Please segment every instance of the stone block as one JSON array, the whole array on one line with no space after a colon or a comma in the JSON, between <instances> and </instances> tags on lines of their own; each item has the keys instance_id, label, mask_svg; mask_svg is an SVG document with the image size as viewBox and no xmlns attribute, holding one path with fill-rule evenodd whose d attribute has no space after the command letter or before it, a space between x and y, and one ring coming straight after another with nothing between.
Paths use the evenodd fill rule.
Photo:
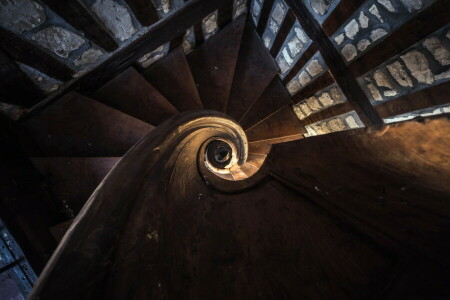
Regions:
<instances>
[{"instance_id":1,"label":"stone block","mask_svg":"<svg viewBox=\"0 0 450 300\"><path fill-rule=\"evenodd\" d=\"M46 16L43 7L38 3L32 0L11 0L7 1L3 0L4 1L0 1L0 25L10 30L19 34L34 28L42 24L46 21Z\"/></svg>"},{"instance_id":2,"label":"stone block","mask_svg":"<svg viewBox=\"0 0 450 300\"><path fill-rule=\"evenodd\" d=\"M432 72L429 67L429 63L424 54L417 50L412 50L401 56L401 58L404 62L406 66L411 73L413 77L417 79L418 82L426 84L430 84L434 82L434 76Z\"/></svg>"},{"instance_id":3,"label":"stone block","mask_svg":"<svg viewBox=\"0 0 450 300\"><path fill-rule=\"evenodd\" d=\"M48 49L55 53L61 57L67 58L72 51L78 49L85 43L84 39L80 36L63 28L55 26L51 26L37 32L31 36L31 39L43 47Z\"/></svg>"},{"instance_id":4,"label":"stone block","mask_svg":"<svg viewBox=\"0 0 450 300\"><path fill-rule=\"evenodd\" d=\"M402 64L398 61L395 62L386 66L388 71L398 84L404 87L412 87L413 85L412 79L410 77L404 68Z\"/></svg>"}]
</instances>

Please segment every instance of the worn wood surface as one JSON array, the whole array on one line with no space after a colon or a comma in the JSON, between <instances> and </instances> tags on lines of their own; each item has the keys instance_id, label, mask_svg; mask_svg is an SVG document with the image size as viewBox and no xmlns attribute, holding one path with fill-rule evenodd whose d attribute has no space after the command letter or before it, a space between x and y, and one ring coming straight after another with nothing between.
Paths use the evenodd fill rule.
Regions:
<instances>
[{"instance_id":1,"label":"worn wood surface","mask_svg":"<svg viewBox=\"0 0 450 300\"><path fill-rule=\"evenodd\" d=\"M142 73L145 78L167 99L180 111L184 111L192 109L198 109L203 107L189 64L186 58L182 47L179 47L147 69Z\"/></svg>"},{"instance_id":2,"label":"worn wood surface","mask_svg":"<svg viewBox=\"0 0 450 300\"><path fill-rule=\"evenodd\" d=\"M75 0L70 1L48 0L43 0L43 2L75 28L83 32L89 40L90 40L101 47L110 52L118 48L118 44L107 30L103 26L98 18L92 13L89 10L81 1Z\"/></svg>"},{"instance_id":3,"label":"worn wood surface","mask_svg":"<svg viewBox=\"0 0 450 300\"><path fill-rule=\"evenodd\" d=\"M258 124L246 130L246 132L249 142L269 141L274 144L278 140L293 137L296 139L302 138L306 131L293 111L289 104L288 105L275 112Z\"/></svg>"},{"instance_id":4,"label":"worn wood surface","mask_svg":"<svg viewBox=\"0 0 450 300\"><path fill-rule=\"evenodd\" d=\"M448 150L450 146L450 121L447 117L423 122L411 121L392 126L386 126L379 129L364 129L309 138L301 141L274 146L270 155L271 169L298 190L306 193L311 200L337 214L366 233L377 243L387 248L408 250L448 266L450 262L448 254L450 247L450 206L448 201L450 193L450 154Z\"/></svg>"},{"instance_id":5,"label":"worn wood surface","mask_svg":"<svg viewBox=\"0 0 450 300\"><path fill-rule=\"evenodd\" d=\"M77 215L90 196L108 173L120 159L120 157L35 157L30 159L33 164L42 175L48 183L55 203L61 211L65 211L69 214L73 214L72 218Z\"/></svg>"},{"instance_id":6,"label":"worn wood surface","mask_svg":"<svg viewBox=\"0 0 450 300\"><path fill-rule=\"evenodd\" d=\"M150 124L156 126L178 112L174 106L140 74L133 68L129 68L118 76L103 86L92 95L93 98L109 106L119 110L133 117L137 118Z\"/></svg>"},{"instance_id":7,"label":"worn wood surface","mask_svg":"<svg viewBox=\"0 0 450 300\"><path fill-rule=\"evenodd\" d=\"M70 93L38 114L23 122L23 128L29 135L22 137L27 140L31 138L38 145L39 151L32 149L24 149L31 151L30 156L48 156L53 157L61 156L90 157L101 156L122 156L140 139L153 129L151 125L91 99L75 93Z\"/></svg>"},{"instance_id":8,"label":"worn wood surface","mask_svg":"<svg viewBox=\"0 0 450 300\"><path fill-rule=\"evenodd\" d=\"M262 94L266 88L277 74L279 69L277 65L268 51L265 47L251 24L247 23L244 33L232 87L228 103L227 113L238 121L245 113L257 100Z\"/></svg>"},{"instance_id":9,"label":"worn wood surface","mask_svg":"<svg viewBox=\"0 0 450 300\"><path fill-rule=\"evenodd\" d=\"M244 29L247 17L243 16L216 34L199 47L195 49L186 56L189 63L199 94L203 103L206 108L215 110L225 112L232 85Z\"/></svg>"},{"instance_id":10,"label":"worn wood surface","mask_svg":"<svg viewBox=\"0 0 450 300\"><path fill-rule=\"evenodd\" d=\"M279 78L274 78L270 84L261 96L251 108L247 112L239 122L244 129L247 129L255 125L263 120L274 112L291 103L291 98L285 87L284 87Z\"/></svg>"}]
</instances>

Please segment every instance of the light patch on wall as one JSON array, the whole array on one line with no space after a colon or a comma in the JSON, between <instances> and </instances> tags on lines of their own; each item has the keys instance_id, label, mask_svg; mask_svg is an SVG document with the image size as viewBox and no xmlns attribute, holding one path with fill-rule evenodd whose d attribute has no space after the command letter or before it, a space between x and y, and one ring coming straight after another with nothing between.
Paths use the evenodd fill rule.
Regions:
<instances>
[{"instance_id":1,"label":"light patch on wall","mask_svg":"<svg viewBox=\"0 0 450 300\"><path fill-rule=\"evenodd\" d=\"M44 10L42 6L36 2L31 0L0 0L0 25L8 29L17 33L21 33L27 31L36 27L42 24L46 21L46 16Z\"/></svg>"},{"instance_id":2,"label":"light patch on wall","mask_svg":"<svg viewBox=\"0 0 450 300\"><path fill-rule=\"evenodd\" d=\"M84 39L80 36L61 27L54 26L50 26L32 35L31 39L40 45L50 50L55 53L60 57L67 58L71 52L81 47L85 43Z\"/></svg>"},{"instance_id":3,"label":"light patch on wall","mask_svg":"<svg viewBox=\"0 0 450 300\"><path fill-rule=\"evenodd\" d=\"M136 32L136 28L134 26L132 22L131 16L127 9L123 6L112 0L97 0L91 7L95 14L100 18L103 23L113 34L118 40L123 41L128 39Z\"/></svg>"},{"instance_id":4,"label":"light patch on wall","mask_svg":"<svg viewBox=\"0 0 450 300\"><path fill-rule=\"evenodd\" d=\"M165 56L167 53L169 46L168 44L161 46L154 50L146 54L138 60L138 62L143 68L147 68Z\"/></svg>"}]
</instances>

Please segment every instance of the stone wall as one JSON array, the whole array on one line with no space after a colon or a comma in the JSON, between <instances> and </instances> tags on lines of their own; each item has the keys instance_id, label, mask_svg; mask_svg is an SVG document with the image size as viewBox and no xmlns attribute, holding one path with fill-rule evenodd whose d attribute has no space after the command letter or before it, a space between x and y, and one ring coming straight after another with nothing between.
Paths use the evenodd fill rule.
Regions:
<instances>
[{"instance_id":1,"label":"stone wall","mask_svg":"<svg viewBox=\"0 0 450 300\"><path fill-rule=\"evenodd\" d=\"M47 51L53 56L77 72L74 77L81 76L98 65L114 53L109 53L85 37L83 33L74 28L61 17L39 0L0 0L0 26L13 33L19 35ZM142 26L127 5L124 0L79 0L111 35L119 45L118 51L149 30L149 27ZM60 88L64 83L54 79L26 65L18 63L20 69L32 79L41 89L47 93L53 92ZM184 0L152 0L161 18L165 18L185 4ZM147 67L165 55L168 50L168 45L161 45L160 47L141 58L139 62L143 67ZM208 38L217 32L217 11L203 20L204 37ZM183 47L187 53L195 47L195 41L192 28L186 32ZM234 0L233 15L235 17L246 12L246 0Z\"/></svg>"}]
</instances>

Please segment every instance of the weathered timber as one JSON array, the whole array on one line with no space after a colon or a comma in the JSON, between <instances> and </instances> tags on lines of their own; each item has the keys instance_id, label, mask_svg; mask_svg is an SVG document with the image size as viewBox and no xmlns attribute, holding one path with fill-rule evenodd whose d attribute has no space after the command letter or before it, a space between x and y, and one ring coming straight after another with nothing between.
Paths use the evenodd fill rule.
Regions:
<instances>
[{"instance_id":1,"label":"weathered timber","mask_svg":"<svg viewBox=\"0 0 450 300\"><path fill-rule=\"evenodd\" d=\"M92 96L95 99L136 118L155 126L161 123L179 111L155 88L140 74L133 68L129 68L95 92Z\"/></svg>"},{"instance_id":2,"label":"weathered timber","mask_svg":"<svg viewBox=\"0 0 450 300\"><path fill-rule=\"evenodd\" d=\"M254 30L252 24L247 23L244 33L238 60L236 67L233 83L227 107L227 113L237 120L241 119L247 110L254 104L277 74L279 69L277 65L257 34Z\"/></svg>"},{"instance_id":3,"label":"weathered timber","mask_svg":"<svg viewBox=\"0 0 450 300\"><path fill-rule=\"evenodd\" d=\"M166 56L151 66L142 73L145 78L166 98L180 111L184 111L192 109L198 109L203 107L192 73L182 47L179 47Z\"/></svg>"},{"instance_id":4,"label":"weathered timber","mask_svg":"<svg viewBox=\"0 0 450 300\"><path fill-rule=\"evenodd\" d=\"M225 112L227 108L227 103L230 93L232 87L235 70L239 55L239 52L245 25L245 16L241 16L240 18L225 28L209 39L203 44L192 51L187 57L201 100L206 108L215 110Z\"/></svg>"}]
</instances>

